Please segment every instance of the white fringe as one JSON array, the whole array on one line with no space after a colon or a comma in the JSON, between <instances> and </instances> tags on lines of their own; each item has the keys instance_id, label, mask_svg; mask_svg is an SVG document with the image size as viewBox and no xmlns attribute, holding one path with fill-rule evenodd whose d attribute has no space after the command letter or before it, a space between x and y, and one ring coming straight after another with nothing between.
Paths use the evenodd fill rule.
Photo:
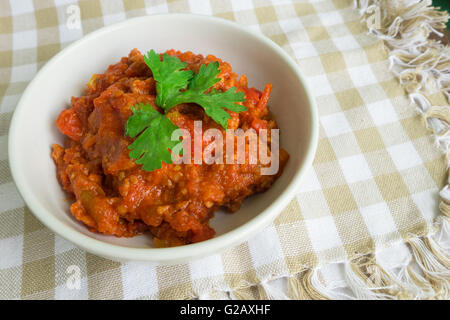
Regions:
<instances>
[{"instance_id":1,"label":"white fringe","mask_svg":"<svg viewBox=\"0 0 450 320\"><path fill-rule=\"evenodd\" d=\"M221 288L213 294L204 288L201 292L191 294L193 298L202 299L228 299L232 300L245 298L249 299L253 297L252 288L257 287L260 292L260 298L275 300L301 299L305 298L300 291L306 292L311 288L323 296L333 300L360 300L449 299L450 289L450 256L449 251L445 249L447 245L448 239L442 236L443 227L433 235L429 235L423 238L413 237L409 240L410 246L399 243L375 252L373 261L360 263L356 260L339 262L326 266L319 266L312 270L310 282L306 284L301 280L305 272L295 275L283 275L275 279L262 279L259 284L247 283L246 287L238 289L249 291L237 296L233 290ZM341 268L343 273L338 280L325 281L320 275L327 267ZM286 294L290 278L298 278L303 285L303 290L293 286L289 288L293 295ZM448 220L441 223L448 228ZM385 282L387 284L378 286L374 284ZM441 260L437 259L435 253L438 253ZM310 288L305 288L304 285L311 285Z\"/></svg>"},{"instance_id":2,"label":"white fringe","mask_svg":"<svg viewBox=\"0 0 450 320\"><path fill-rule=\"evenodd\" d=\"M431 278L435 278L444 283L448 284L448 279L450 279L450 270L448 267L448 262L446 266L445 266L436 259L435 255L431 251L427 249L423 242L418 238L413 238L409 240L414 246L412 251L416 261L421 269L423 273L431 277ZM436 250L441 251L438 245L434 245ZM421 259L419 258L419 254L423 258ZM435 244L435 240L433 243Z\"/></svg>"},{"instance_id":3,"label":"white fringe","mask_svg":"<svg viewBox=\"0 0 450 320\"><path fill-rule=\"evenodd\" d=\"M371 300L392 299L394 296L384 293L376 292L381 291L392 289L392 287L383 287L369 286L368 281L362 278L357 274L355 272L352 267L351 263L347 262L345 264L345 273L347 284L353 293L355 298L358 300Z\"/></svg>"},{"instance_id":4,"label":"white fringe","mask_svg":"<svg viewBox=\"0 0 450 320\"><path fill-rule=\"evenodd\" d=\"M312 279L311 277L311 282L315 289L323 295L328 297L333 300L355 300L354 296L348 294L342 291L343 288L347 287L347 283L344 281L334 281L326 284L318 278L320 268L316 268L313 272Z\"/></svg>"},{"instance_id":5,"label":"white fringe","mask_svg":"<svg viewBox=\"0 0 450 320\"><path fill-rule=\"evenodd\" d=\"M450 287L450 272L449 268L450 258L444 248L445 244L441 242L440 232L425 238L414 237L410 239L410 243L414 244L414 247L407 247L403 244L407 251L406 256L400 261L393 264L389 262L384 265L380 264L383 259L382 255L385 250L390 250L396 255L399 249L395 247L381 250L375 253L376 261L367 268L372 271L367 276L355 271L355 268L365 268L367 265L360 265L347 261L334 264L343 268L344 272L343 279L326 282L318 277L323 267L322 265L314 269L311 278L311 284L315 290L324 296L334 300L379 300L428 299L448 299ZM296 292L294 297L288 297L279 285L271 284L276 280L264 281L259 285L266 293L267 298L280 300L291 299L298 299L300 293ZM428 239L432 249L438 252L447 259L445 265L437 259L433 252L424 243L424 239ZM380 279L388 280L388 285L378 286L374 285ZM287 282L289 277L302 277L299 275L283 276L282 279ZM430 282L430 278L436 283Z\"/></svg>"},{"instance_id":6,"label":"white fringe","mask_svg":"<svg viewBox=\"0 0 450 320\"><path fill-rule=\"evenodd\" d=\"M285 292L271 282L275 281L277 280L274 280L270 281L264 281L260 284L265 292L266 295L268 299L275 300L290 300L290 299L286 294Z\"/></svg>"}]
</instances>

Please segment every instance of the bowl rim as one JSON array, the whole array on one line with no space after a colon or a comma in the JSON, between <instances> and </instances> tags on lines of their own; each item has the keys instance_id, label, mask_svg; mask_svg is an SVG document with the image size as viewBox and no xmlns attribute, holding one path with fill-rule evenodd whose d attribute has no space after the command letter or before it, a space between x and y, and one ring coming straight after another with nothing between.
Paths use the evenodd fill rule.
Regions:
<instances>
[{"instance_id":1,"label":"bowl rim","mask_svg":"<svg viewBox=\"0 0 450 320\"><path fill-rule=\"evenodd\" d=\"M301 73L297 64L282 48L264 35L245 28L234 22L217 17L187 13L168 13L142 16L133 18L101 28L82 37L59 52L44 65L30 82L21 97L13 113L8 136L9 163L13 179L21 196L33 214L47 227L58 235L79 247L89 252L112 259L119 260L148 261L163 264L179 263L216 253L244 242L252 235L273 221L276 217L293 197L300 180L311 166L317 149L319 131L317 106L305 77ZM17 146L14 142L20 133L18 124L21 115L25 107L22 103L30 93L32 87L37 83L48 68L64 57L67 52L89 40L136 22L154 17L169 17L175 16L186 19L201 19L207 23L219 24L243 32L270 47L281 57L296 74L303 86L309 105L311 120L311 134L307 151L302 163L290 182L273 202L256 216L242 225L221 235L205 241L177 247L163 248L134 248L105 242L91 237L65 224L42 207L30 187L27 186L18 166Z\"/></svg>"}]
</instances>

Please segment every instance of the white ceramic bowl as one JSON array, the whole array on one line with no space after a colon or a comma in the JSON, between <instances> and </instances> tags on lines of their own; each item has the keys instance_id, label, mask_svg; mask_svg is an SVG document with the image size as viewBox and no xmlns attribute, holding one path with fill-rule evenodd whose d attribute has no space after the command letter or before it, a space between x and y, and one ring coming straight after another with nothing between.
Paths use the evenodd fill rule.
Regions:
<instances>
[{"instance_id":1,"label":"white ceramic bowl","mask_svg":"<svg viewBox=\"0 0 450 320\"><path fill-rule=\"evenodd\" d=\"M30 83L19 102L14 113L9 134L9 158L12 175L20 193L28 206L40 221L57 234L89 252L115 260L139 260L162 264L182 263L195 258L215 253L241 243L270 223L290 201L299 185L300 179L311 164L315 153L318 136L318 118L314 101L296 64L283 50L270 40L226 20L204 16L181 14L171 14L140 17L100 29L90 34L61 51L44 66ZM128 239L91 233L87 228L72 217L66 197L57 181L55 166L50 156L52 143L62 144L63 137L55 126L55 120L62 109L70 105L70 96L79 96L93 73L103 73L109 65L117 62L133 48L138 48L142 53L152 49L159 53L172 48L184 51L190 50L195 53L212 54L230 63L234 71L248 76L249 84L262 90L267 82L272 82L273 88L269 104L280 128L281 146L289 152L290 158L283 174L267 192L248 198L240 210L233 214L217 213L211 222L217 233L214 238L203 242L172 248L153 248L151 237L144 235Z\"/></svg>"}]
</instances>

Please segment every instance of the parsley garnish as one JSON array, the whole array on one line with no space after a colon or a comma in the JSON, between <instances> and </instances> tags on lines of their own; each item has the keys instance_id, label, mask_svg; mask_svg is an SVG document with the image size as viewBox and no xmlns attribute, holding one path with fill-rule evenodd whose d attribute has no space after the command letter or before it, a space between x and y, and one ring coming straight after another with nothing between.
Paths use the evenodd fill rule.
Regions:
<instances>
[{"instance_id":1,"label":"parsley garnish","mask_svg":"<svg viewBox=\"0 0 450 320\"><path fill-rule=\"evenodd\" d=\"M183 103L196 103L205 109L206 114L212 118L216 122L226 129L227 127L227 120L232 117L224 109L236 112L247 111L246 107L235 103L244 101L244 92L236 92L236 88L233 87L224 92L219 91L213 88L209 93L204 93L221 79L216 76L220 73L218 62L213 62L206 65L201 65L199 73L194 76L189 84L188 89L173 96L168 102L168 108Z\"/></svg>"},{"instance_id":2,"label":"parsley garnish","mask_svg":"<svg viewBox=\"0 0 450 320\"><path fill-rule=\"evenodd\" d=\"M157 97L156 104L166 112L171 108L182 103L195 103L201 106L209 117L226 129L228 121L231 117L225 109L236 112L241 112L248 109L236 103L245 101L243 92L236 92L235 86L224 92L219 91L211 87L221 79L216 76L220 73L219 62L212 62L207 65L201 65L198 75L190 70L184 70L187 64L182 62L178 58L165 53L161 62L160 56L151 50L144 57L144 61L151 70L156 84ZM129 154L130 158L136 159L136 163L143 165L142 169L148 171L161 168L161 161L169 164L172 163L170 150L180 142L171 140L172 133L177 127L167 117L148 104L141 104L131 107L133 115L127 120L125 134L133 138L137 136L136 140L127 148L131 150Z\"/></svg>"},{"instance_id":3,"label":"parsley garnish","mask_svg":"<svg viewBox=\"0 0 450 320\"><path fill-rule=\"evenodd\" d=\"M190 79L194 76L194 72L190 70L183 70L187 64L182 62L176 57L171 56L166 53L163 56L163 61L160 60L160 56L152 50L144 56L144 60L147 65L152 71L154 80L156 81L156 86L157 96L156 101L157 105L164 109L168 109L167 101L179 93L180 89L186 88Z\"/></svg>"},{"instance_id":4,"label":"parsley garnish","mask_svg":"<svg viewBox=\"0 0 450 320\"><path fill-rule=\"evenodd\" d=\"M143 164L142 169L148 171L161 168L161 160L168 164L172 163L170 149L174 147L179 142L171 140L171 134L177 127L164 115L160 113L148 104L139 104L132 107L133 114L128 120L126 124L126 134L133 138L139 134L135 140L128 148L131 150L129 154L130 158L137 159L136 164Z\"/></svg>"}]
</instances>

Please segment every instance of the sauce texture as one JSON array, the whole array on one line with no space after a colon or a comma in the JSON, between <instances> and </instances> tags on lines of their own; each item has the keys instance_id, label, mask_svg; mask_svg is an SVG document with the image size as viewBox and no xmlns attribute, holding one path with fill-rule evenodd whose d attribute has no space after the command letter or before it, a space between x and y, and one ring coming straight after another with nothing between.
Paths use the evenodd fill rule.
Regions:
<instances>
[{"instance_id":1,"label":"sauce texture","mask_svg":"<svg viewBox=\"0 0 450 320\"><path fill-rule=\"evenodd\" d=\"M124 134L126 121L132 114L130 107L139 103L148 103L161 112L155 103L156 95L155 82L143 56L137 49L133 49L127 57L123 57L120 62L110 65L104 74L94 74L88 83L83 96L71 98L71 108L61 111L55 124L66 137L63 147L54 143L52 155L56 165L58 180L65 191L75 197L70 209L74 217L86 225L90 231L120 237L130 237L146 232L151 232L156 246L163 247L182 245L211 239L215 233L209 225L209 221L221 206L232 212L237 211L245 198L255 193L267 190L281 173L290 155L281 148L279 152L280 168L276 175L260 175L262 163L250 164L247 157L244 164L162 164L162 168L150 172L142 170L129 155L128 147L134 140ZM248 87L246 75L238 77L229 64L211 55L205 56L171 50L166 52L187 63L187 68L197 73L201 65L216 61L220 64L220 81L213 86L222 92L232 87L244 92L246 101L242 103L249 110L239 113L229 112L228 128L247 130L253 128L257 132L261 129L271 130L277 128L276 122L271 118L267 105L272 85L268 83L263 92ZM202 120L202 129L216 128L225 134L224 129L207 116L200 106L193 104L181 104L171 109L166 115L175 125L190 132L194 138L194 120ZM203 141L203 149L208 144Z\"/></svg>"}]
</instances>

